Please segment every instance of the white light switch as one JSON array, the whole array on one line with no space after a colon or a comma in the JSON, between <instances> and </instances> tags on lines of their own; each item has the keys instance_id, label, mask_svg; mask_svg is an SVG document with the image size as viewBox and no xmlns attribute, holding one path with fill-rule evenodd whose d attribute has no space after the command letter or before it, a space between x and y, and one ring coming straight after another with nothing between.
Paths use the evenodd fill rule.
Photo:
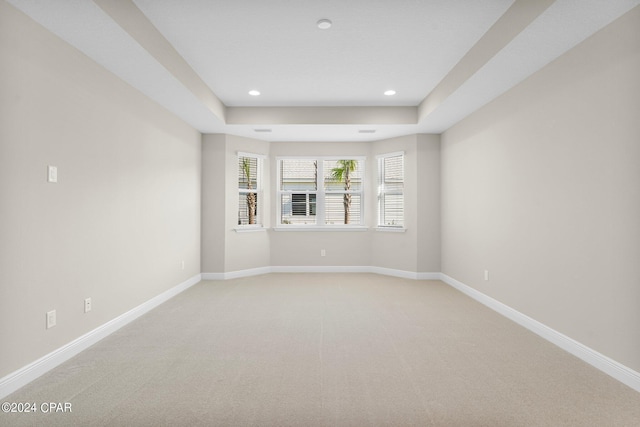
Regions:
<instances>
[{"instance_id":1,"label":"white light switch","mask_svg":"<svg viewBox=\"0 0 640 427\"><path fill-rule=\"evenodd\" d=\"M48 168L48 182L53 183L57 183L58 174L57 172L57 168L58 167L49 165Z\"/></svg>"},{"instance_id":2,"label":"white light switch","mask_svg":"<svg viewBox=\"0 0 640 427\"><path fill-rule=\"evenodd\" d=\"M46 313L46 328L48 329L53 327L56 326L56 310L53 310Z\"/></svg>"}]
</instances>

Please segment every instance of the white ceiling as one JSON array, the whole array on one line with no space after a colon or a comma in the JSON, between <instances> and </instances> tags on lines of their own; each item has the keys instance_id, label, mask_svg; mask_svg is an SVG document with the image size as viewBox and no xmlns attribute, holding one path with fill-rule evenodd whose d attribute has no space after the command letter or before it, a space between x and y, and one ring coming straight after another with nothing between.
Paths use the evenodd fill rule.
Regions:
<instances>
[{"instance_id":1,"label":"white ceiling","mask_svg":"<svg viewBox=\"0 0 640 427\"><path fill-rule=\"evenodd\" d=\"M431 1L279 0L264 1L192 0L187 2L166 0L134 0L136 4L227 106L328 106L417 105L511 4L513 0L494 0L486 2L470 2L466 0ZM319 30L315 23L321 18L330 18L334 23L330 30ZM391 87L397 91L397 95L390 98L382 94ZM246 93L255 88L263 94L259 97L252 97Z\"/></svg>"},{"instance_id":2,"label":"white ceiling","mask_svg":"<svg viewBox=\"0 0 640 427\"><path fill-rule=\"evenodd\" d=\"M450 75L463 57L475 54L474 47L513 4L513 0L199 0L134 0L129 6L137 7L144 15L118 16L110 12L109 2L118 7L129 0L7 0L13 5L112 72L204 133L227 133L273 141L353 141L381 139L419 132L439 133L507 90L638 4L640 0L556 0L485 62L423 118L417 114L418 108L433 90ZM254 107L251 117L271 107L280 107L277 121L254 123L243 120L237 124L228 123L225 115L207 105L203 93L176 71L181 63L191 68L206 86L210 97L217 98L227 107ZM389 120L382 124L361 119L367 110L358 107L416 107L416 119L411 123ZM287 121L287 112L302 107L344 107L345 120L307 121L293 116ZM137 34L126 25L129 17L134 28L143 28L147 19L159 33L148 31ZM327 30L317 29L316 22L322 18L332 19L333 27ZM382 94L388 88L398 93L390 98ZM262 92L257 98L247 94L252 88ZM154 47L165 46L163 55L159 56ZM541 0L519 0L515 3L532 3ZM271 129L267 134L254 129ZM245 110L236 108L235 117ZM364 128L376 133L360 133Z\"/></svg>"}]
</instances>

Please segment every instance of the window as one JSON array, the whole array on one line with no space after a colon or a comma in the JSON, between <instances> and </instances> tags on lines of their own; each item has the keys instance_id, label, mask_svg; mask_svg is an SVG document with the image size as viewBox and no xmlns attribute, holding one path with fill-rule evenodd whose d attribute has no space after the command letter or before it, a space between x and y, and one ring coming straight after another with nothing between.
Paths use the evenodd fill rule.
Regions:
<instances>
[{"instance_id":1,"label":"window","mask_svg":"<svg viewBox=\"0 0 640 427\"><path fill-rule=\"evenodd\" d=\"M400 228L404 228L404 153L392 153L378 156L378 227Z\"/></svg>"},{"instance_id":2,"label":"window","mask_svg":"<svg viewBox=\"0 0 640 427\"><path fill-rule=\"evenodd\" d=\"M363 196L364 158L345 159L333 158L287 158L278 160L278 179L279 225L318 226L361 226L363 222Z\"/></svg>"},{"instance_id":3,"label":"window","mask_svg":"<svg viewBox=\"0 0 640 427\"><path fill-rule=\"evenodd\" d=\"M337 160L323 160L324 172L325 206L325 224L355 224L360 225L362 222L362 214L363 176L362 171L364 162L350 159L341 159Z\"/></svg>"},{"instance_id":4,"label":"window","mask_svg":"<svg viewBox=\"0 0 640 427\"><path fill-rule=\"evenodd\" d=\"M279 171L279 184L280 216L279 224L315 225L316 221L317 182L318 164L317 160L301 159L283 159L279 161L278 169Z\"/></svg>"},{"instance_id":5,"label":"window","mask_svg":"<svg viewBox=\"0 0 640 427\"><path fill-rule=\"evenodd\" d=\"M262 226L261 204L262 200L262 181L261 177L262 171L262 156L243 153L238 153L238 189L239 193L238 216L238 226L257 227Z\"/></svg>"}]
</instances>

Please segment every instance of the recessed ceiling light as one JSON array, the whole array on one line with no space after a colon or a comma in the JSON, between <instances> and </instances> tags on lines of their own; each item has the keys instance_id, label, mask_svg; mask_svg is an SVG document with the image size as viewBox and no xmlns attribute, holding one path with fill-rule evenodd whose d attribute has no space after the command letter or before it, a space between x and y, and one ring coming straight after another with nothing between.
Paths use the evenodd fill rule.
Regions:
<instances>
[{"instance_id":1,"label":"recessed ceiling light","mask_svg":"<svg viewBox=\"0 0 640 427\"><path fill-rule=\"evenodd\" d=\"M254 96L259 96L260 94L260 92L256 90L251 90L247 93L249 93L249 95Z\"/></svg>"},{"instance_id":2,"label":"recessed ceiling light","mask_svg":"<svg viewBox=\"0 0 640 427\"><path fill-rule=\"evenodd\" d=\"M396 94L396 91L394 90L388 90L384 92L384 95L388 96L392 96Z\"/></svg>"},{"instance_id":3,"label":"recessed ceiling light","mask_svg":"<svg viewBox=\"0 0 640 427\"><path fill-rule=\"evenodd\" d=\"M321 19L317 22L317 27L320 29L324 29L322 30L329 29L332 25L332 21L328 19Z\"/></svg>"}]
</instances>

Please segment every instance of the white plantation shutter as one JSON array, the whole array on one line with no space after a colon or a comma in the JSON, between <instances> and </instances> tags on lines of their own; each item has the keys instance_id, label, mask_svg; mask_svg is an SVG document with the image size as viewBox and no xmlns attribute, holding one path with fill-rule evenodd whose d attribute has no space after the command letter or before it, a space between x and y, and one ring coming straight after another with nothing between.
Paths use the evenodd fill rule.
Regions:
<instances>
[{"instance_id":1,"label":"white plantation shutter","mask_svg":"<svg viewBox=\"0 0 640 427\"><path fill-rule=\"evenodd\" d=\"M404 153L393 153L384 155L378 157L378 227L395 227L400 228L404 227Z\"/></svg>"},{"instance_id":2,"label":"white plantation shutter","mask_svg":"<svg viewBox=\"0 0 640 427\"><path fill-rule=\"evenodd\" d=\"M262 226L262 220L261 207L262 199L262 181L261 177L262 171L262 156L243 153L238 153L238 226ZM248 170L249 176L246 175Z\"/></svg>"},{"instance_id":3,"label":"white plantation shutter","mask_svg":"<svg viewBox=\"0 0 640 427\"><path fill-rule=\"evenodd\" d=\"M311 159L282 159L278 162L279 172L278 195L280 206L280 217L279 224L316 225L316 211L318 168L318 164L317 160Z\"/></svg>"},{"instance_id":4,"label":"white plantation shutter","mask_svg":"<svg viewBox=\"0 0 640 427\"><path fill-rule=\"evenodd\" d=\"M324 184L325 196L324 200L325 224L330 225L341 225L350 224L360 225L362 221L362 211L361 207L363 188L363 162L359 160L344 159L346 160L324 160L323 164ZM345 170L345 163L352 163L353 161L355 168L349 170L349 189L347 190L346 176L343 172L343 179L339 181L333 178L333 169L340 169Z\"/></svg>"},{"instance_id":5,"label":"white plantation shutter","mask_svg":"<svg viewBox=\"0 0 640 427\"><path fill-rule=\"evenodd\" d=\"M306 159L284 159L280 161L280 190L285 191L289 191L293 190L305 192L315 192L317 188L317 161Z\"/></svg>"}]
</instances>

